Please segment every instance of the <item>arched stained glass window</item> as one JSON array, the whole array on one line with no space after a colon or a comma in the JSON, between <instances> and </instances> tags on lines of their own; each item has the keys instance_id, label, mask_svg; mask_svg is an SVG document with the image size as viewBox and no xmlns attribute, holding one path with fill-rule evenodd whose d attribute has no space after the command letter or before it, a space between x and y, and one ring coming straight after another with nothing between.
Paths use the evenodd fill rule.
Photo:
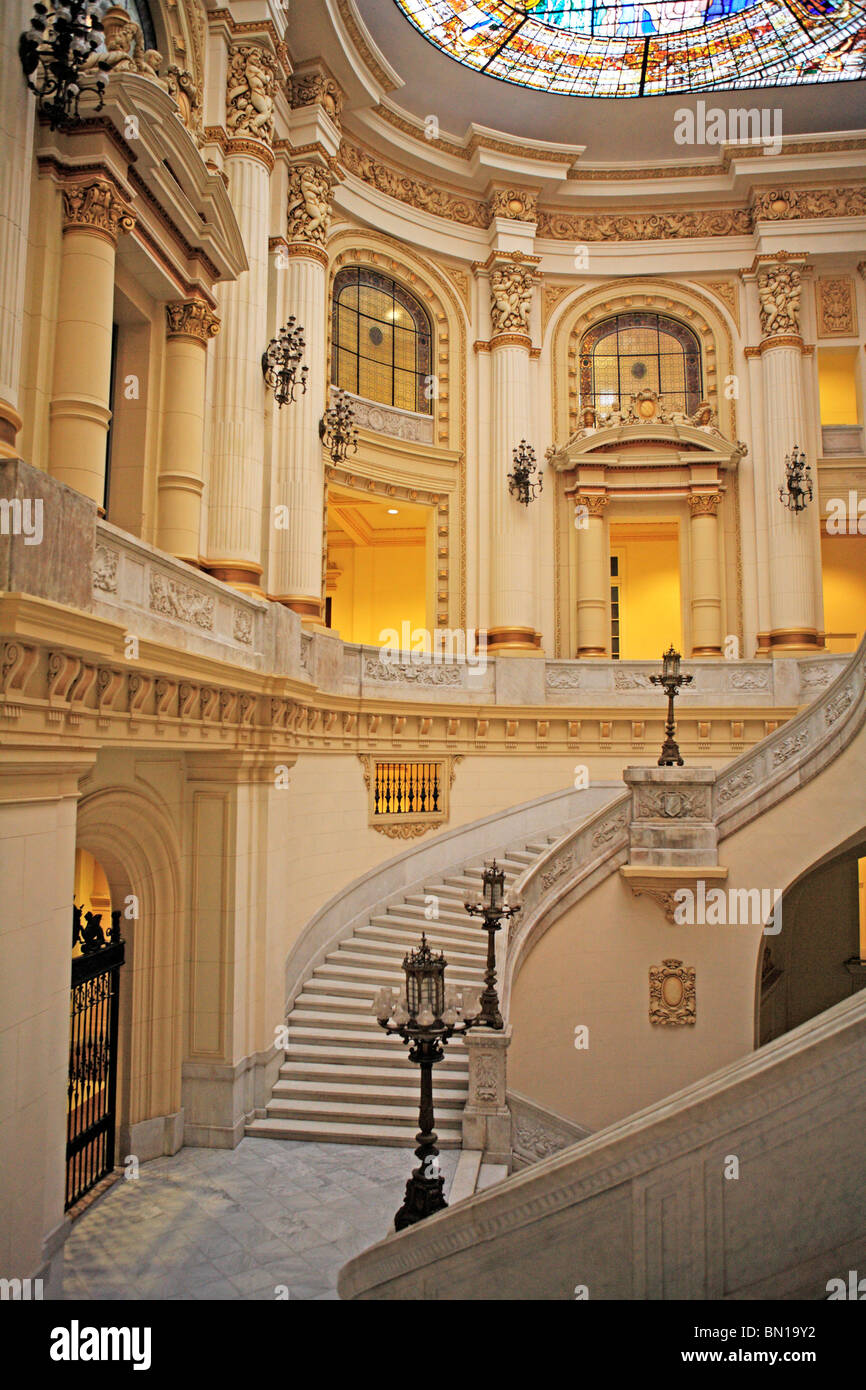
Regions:
<instances>
[{"instance_id":1,"label":"arched stained glass window","mask_svg":"<svg viewBox=\"0 0 866 1390\"><path fill-rule=\"evenodd\" d=\"M339 271L334 283L332 317L332 382L341 389L375 402L421 413L431 413L429 382L432 341L431 324L425 309L412 294L395 281L365 266L352 266Z\"/></svg>"},{"instance_id":2,"label":"arched stained glass window","mask_svg":"<svg viewBox=\"0 0 866 1390\"><path fill-rule=\"evenodd\" d=\"M624 408L633 393L646 389L656 391L667 409L693 414L702 398L700 345L694 331L676 320L657 313L632 312L619 314L591 327L583 337L580 354L580 403L603 409L618 403Z\"/></svg>"}]
</instances>

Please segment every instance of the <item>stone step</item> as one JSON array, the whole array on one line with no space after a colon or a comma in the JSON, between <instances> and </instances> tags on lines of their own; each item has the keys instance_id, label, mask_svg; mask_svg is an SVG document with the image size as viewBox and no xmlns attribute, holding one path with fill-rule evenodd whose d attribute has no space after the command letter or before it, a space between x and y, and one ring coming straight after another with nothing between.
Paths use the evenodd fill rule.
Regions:
<instances>
[{"instance_id":1,"label":"stone step","mask_svg":"<svg viewBox=\"0 0 866 1390\"><path fill-rule=\"evenodd\" d=\"M380 987L386 985L405 986L405 974L396 962L389 969L368 969L350 964L344 965L337 961L328 962L314 968L314 975L306 982L305 989L314 983L325 987L325 993L330 986L336 993L339 985L352 986L350 993L368 990L371 1001ZM477 983L479 978L478 971L473 969L463 969L449 966L447 979L452 984L456 974L458 983Z\"/></svg>"},{"instance_id":2,"label":"stone step","mask_svg":"<svg viewBox=\"0 0 866 1390\"><path fill-rule=\"evenodd\" d=\"M350 1011L359 1017L373 1016L372 1012L373 1000L369 987L365 987L365 993L359 997L342 994L331 994L311 990L311 982L307 982L302 993L297 999L290 1018L290 1023L296 1016L296 1009L308 1014L316 1011L339 1012Z\"/></svg>"},{"instance_id":3,"label":"stone step","mask_svg":"<svg viewBox=\"0 0 866 1390\"><path fill-rule=\"evenodd\" d=\"M365 1039L379 1039L385 1034L370 1010L332 1010L321 1008L317 998L314 1007L295 1007L288 1019L288 1035L290 1040L297 1035L297 1030L313 1028L332 1033L350 1031Z\"/></svg>"},{"instance_id":4,"label":"stone step","mask_svg":"<svg viewBox=\"0 0 866 1390\"><path fill-rule=\"evenodd\" d=\"M367 1104L320 1098L274 1098L267 1107L267 1118L312 1120L366 1122L373 1125L402 1126L417 1125L418 1111L418 1096L403 1103L379 1101ZM458 1103L449 1107L438 1101L434 1090L437 1133L440 1125L440 1109L442 1113L441 1123L446 1129L462 1123L459 1116L465 1103L465 1097Z\"/></svg>"},{"instance_id":5,"label":"stone step","mask_svg":"<svg viewBox=\"0 0 866 1390\"><path fill-rule=\"evenodd\" d=\"M419 1085L390 1085L383 1097L381 1087L362 1080L355 1080L353 1072L353 1080L325 1082L320 1078L316 1080L287 1080L280 1078L275 1085L272 1099L268 1107L269 1115L275 1102L286 1102L310 1100L339 1104L395 1105L406 1106L417 1113L419 1101ZM441 1106L446 1109L463 1108L467 1098L468 1085L436 1087L434 1074L434 1097L437 1110Z\"/></svg>"},{"instance_id":6,"label":"stone step","mask_svg":"<svg viewBox=\"0 0 866 1390\"><path fill-rule=\"evenodd\" d=\"M392 1051L384 1047L364 1046L362 1053L349 1036L343 1034L336 1043L332 1035L313 1032L312 1036L305 1036L292 1042L286 1054L286 1065L305 1062L335 1065L350 1068L359 1064L398 1067L403 1065L412 1066L408 1061L408 1048L396 1038L388 1039L383 1033L381 1041L385 1043L392 1042ZM461 1071L468 1074L468 1062L464 1048L458 1053L450 1043L443 1058L436 1068L439 1074ZM366 1036L355 1041L367 1042Z\"/></svg>"},{"instance_id":7,"label":"stone step","mask_svg":"<svg viewBox=\"0 0 866 1390\"><path fill-rule=\"evenodd\" d=\"M504 1164L481 1163L476 1185L476 1191L481 1191L502 1181L508 1177L508 1167Z\"/></svg>"},{"instance_id":8,"label":"stone step","mask_svg":"<svg viewBox=\"0 0 866 1390\"><path fill-rule=\"evenodd\" d=\"M251 1137L302 1140L313 1142L340 1142L350 1144L364 1144L414 1148L416 1144L417 1126L395 1127L382 1127L360 1123L307 1120L256 1119L246 1126L245 1134ZM460 1148L462 1139L460 1127L437 1126L438 1144L439 1148Z\"/></svg>"},{"instance_id":9,"label":"stone step","mask_svg":"<svg viewBox=\"0 0 866 1390\"><path fill-rule=\"evenodd\" d=\"M463 1149L460 1155L447 1199L450 1206L471 1196L475 1192L482 1159L482 1151Z\"/></svg>"},{"instance_id":10,"label":"stone step","mask_svg":"<svg viewBox=\"0 0 866 1390\"><path fill-rule=\"evenodd\" d=\"M369 924L359 929L354 938L363 940L373 938L390 942L405 941L414 946L420 944L420 937L423 930L432 949L472 954L485 949L480 931L466 927L462 932L456 927L453 931L443 930L434 923L417 924L411 920L403 922L396 916L373 918Z\"/></svg>"},{"instance_id":11,"label":"stone step","mask_svg":"<svg viewBox=\"0 0 866 1390\"><path fill-rule=\"evenodd\" d=\"M371 956L387 964L401 966L403 957L408 952L414 950L418 943L418 939L408 932L381 928L363 928L351 938L351 953L357 959L359 954ZM450 964L459 965L470 968L478 966L478 957L483 954L483 950L472 951L464 950L456 950L452 947L448 960ZM338 949L340 955L348 955L348 950L342 943Z\"/></svg>"},{"instance_id":12,"label":"stone step","mask_svg":"<svg viewBox=\"0 0 866 1390\"><path fill-rule=\"evenodd\" d=\"M386 909L387 917L409 923L428 932L443 927L449 931L453 927L460 929L471 925L472 919L462 904L458 907L445 906L441 900L430 904L423 900L416 903L407 900L404 904ZM381 920L381 914L371 921Z\"/></svg>"},{"instance_id":13,"label":"stone step","mask_svg":"<svg viewBox=\"0 0 866 1390\"><path fill-rule=\"evenodd\" d=\"M366 1056L359 1062L356 1054L354 1065L349 1066L329 1061L315 1062L288 1062L281 1065L276 1086L283 1084L318 1086L330 1093L348 1086L367 1085L391 1092L392 1088L404 1089L414 1084L417 1093L417 1067L409 1062L407 1049L399 1060L405 1065L394 1065L395 1058L390 1059L390 1065L366 1065ZM447 1070L440 1063L434 1070L434 1086L442 1085L448 1092L465 1091L468 1084L468 1069L453 1067Z\"/></svg>"},{"instance_id":14,"label":"stone step","mask_svg":"<svg viewBox=\"0 0 866 1390\"><path fill-rule=\"evenodd\" d=\"M380 951L375 949L377 942L365 943L364 948L356 950L348 945L342 945L331 955L327 956L327 962L335 967L342 966L352 969L357 966L366 969L368 973L381 978L382 984L398 982L405 985L405 975L401 968L404 951L389 947L383 942L379 941ZM449 960L448 983L476 983L480 977L478 966L472 956L470 964L462 959Z\"/></svg>"}]
</instances>

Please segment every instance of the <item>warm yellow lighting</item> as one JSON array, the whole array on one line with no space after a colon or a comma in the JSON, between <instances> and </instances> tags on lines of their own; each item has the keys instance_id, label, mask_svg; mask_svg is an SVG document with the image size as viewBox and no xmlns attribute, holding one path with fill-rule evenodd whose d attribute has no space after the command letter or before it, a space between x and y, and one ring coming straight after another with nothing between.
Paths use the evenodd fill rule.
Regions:
<instances>
[{"instance_id":1,"label":"warm yellow lighting","mask_svg":"<svg viewBox=\"0 0 866 1390\"><path fill-rule=\"evenodd\" d=\"M388 515L398 515L398 509L392 508L388 508Z\"/></svg>"},{"instance_id":2,"label":"warm yellow lighting","mask_svg":"<svg viewBox=\"0 0 866 1390\"><path fill-rule=\"evenodd\" d=\"M866 858L859 858L858 863L859 913L859 955L861 960L866 960Z\"/></svg>"}]
</instances>

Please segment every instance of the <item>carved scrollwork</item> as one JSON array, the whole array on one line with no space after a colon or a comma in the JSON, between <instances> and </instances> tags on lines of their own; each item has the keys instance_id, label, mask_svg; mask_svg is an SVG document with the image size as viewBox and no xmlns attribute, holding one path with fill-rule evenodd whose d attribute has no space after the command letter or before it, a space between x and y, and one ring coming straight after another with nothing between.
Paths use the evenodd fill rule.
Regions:
<instances>
[{"instance_id":1,"label":"carved scrollwork","mask_svg":"<svg viewBox=\"0 0 866 1390\"><path fill-rule=\"evenodd\" d=\"M681 960L674 958L664 959L662 966L652 966L649 971L650 994L649 1018L652 1025L684 1026L694 1025L696 1020L696 1008L695 967L685 966Z\"/></svg>"}]
</instances>

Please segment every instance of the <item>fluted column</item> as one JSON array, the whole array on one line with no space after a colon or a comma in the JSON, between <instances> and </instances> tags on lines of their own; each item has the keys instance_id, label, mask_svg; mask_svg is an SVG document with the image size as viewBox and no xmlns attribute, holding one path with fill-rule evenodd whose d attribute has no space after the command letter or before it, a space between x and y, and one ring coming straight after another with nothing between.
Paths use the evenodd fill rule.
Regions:
<instances>
[{"instance_id":1,"label":"fluted column","mask_svg":"<svg viewBox=\"0 0 866 1390\"><path fill-rule=\"evenodd\" d=\"M280 274L283 286L281 314L294 316L303 329L306 345L304 363L308 368L306 391L274 414L274 461L273 504L286 507L286 526L275 533L269 596L296 611L304 621L316 623L322 620L322 532L324 505L324 464L318 426L326 405L327 319L327 256L324 247L331 215L331 197L336 175L322 159L293 166L290 174L287 215L288 245L281 250L286 260Z\"/></svg>"},{"instance_id":2,"label":"fluted column","mask_svg":"<svg viewBox=\"0 0 866 1390\"><path fill-rule=\"evenodd\" d=\"M219 321L204 300L190 299L166 304L167 339L166 343L162 446L158 484L157 547L193 564L199 565L202 497L206 359L207 343L219 332Z\"/></svg>"},{"instance_id":3,"label":"fluted column","mask_svg":"<svg viewBox=\"0 0 866 1390\"><path fill-rule=\"evenodd\" d=\"M690 532L691 577L692 656L720 656L722 651L721 582L718 512L719 493L694 492L687 498L691 515Z\"/></svg>"},{"instance_id":4,"label":"fluted column","mask_svg":"<svg viewBox=\"0 0 866 1390\"><path fill-rule=\"evenodd\" d=\"M52 394L50 403L49 470L52 475L102 505L104 500L107 437L109 414L115 263L118 235L132 230L136 219L112 182L103 177L85 182L71 182L63 188L63 224Z\"/></svg>"},{"instance_id":5,"label":"fluted column","mask_svg":"<svg viewBox=\"0 0 866 1390\"><path fill-rule=\"evenodd\" d=\"M799 514L790 511L779 501L778 490L785 477L785 458L796 445L806 445L806 425L802 370L802 341L799 324L802 260L782 254L759 265L757 280L761 314L765 476L767 496L770 614L769 650L779 653L815 650L823 620L822 597L815 586L820 540L820 517L817 499Z\"/></svg>"},{"instance_id":6,"label":"fluted column","mask_svg":"<svg viewBox=\"0 0 866 1390\"><path fill-rule=\"evenodd\" d=\"M218 309L222 325L215 352L213 388L214 417L208 497L207 558L204 565L214 576L245 592L261 594L264 479L264 386L260 359L267 345L268 233L270 210L270 176L274 163L272 148L277 67L271 55L255 44L240 44L230 49L226 98L228 138L225 163L231 197L250 267L235 280L220 287Z\"/></svg>"},{"instance_id":7,"label":"fluted column","mask_svg":"<svg viewBox=\"0 0 866 1390\"><path fill-rule=\"evenodd\" d=\"M26 261L32 167L33 126L35 103L26 90L18 49L19 36L27 25L32 6L22 0L9 0L0 10L0 90L4 95L0 116L0 167L3 171L3 196L0 202L0 457L16 456L16 436L21 427L19 392Z\"/></svg>"},{"instance_id":8,"label":"fluted column","mask_svg":"<svg viewBox=\"0 0 866 1390\"><path fill-rule=\"evenodd\" d=\"M577 654L579 658L605 657L609 655L610 635L608 621L608 603L610 584L610 561L603 510L609 505L609 498L602 493L576 495L574 499L576 514L582 523L577 529L577 615L578 647Z\"/></svg>"},{"instance_id":9,"label":"fluted column","mask_svg":"<svg viewBox=\"0 0 866 1390\"><path fill-rule=\"evenodd\" d=\"M536 504L522 505L509 491L507 476L511 469L514 449L531 433L531 421L529 312L535 275L531 268L509 259L491 270L493 336L491 342L491 519L492 527L490 623L487 648L492 651L539 651L541 637L537 629L536 567Z\"/></svg>"}]
</instances>

